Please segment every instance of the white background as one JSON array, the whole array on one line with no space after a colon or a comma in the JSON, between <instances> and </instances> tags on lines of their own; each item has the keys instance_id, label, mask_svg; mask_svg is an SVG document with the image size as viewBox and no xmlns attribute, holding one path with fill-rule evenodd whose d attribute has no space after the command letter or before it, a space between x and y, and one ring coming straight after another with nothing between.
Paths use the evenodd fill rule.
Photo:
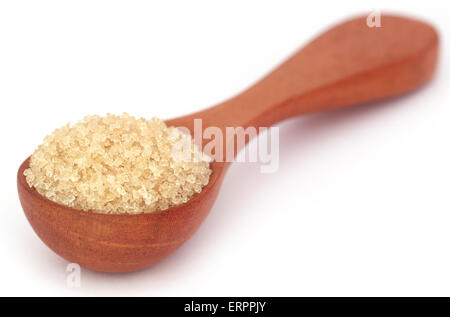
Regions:
<instances>
[{"instance_id":1,"label":"white background","mask_svg":"<svg viewBox=\"0 0 450 317\"><path fill-rule=\"evenodd\" d=\"M449 50L450 12L446 1L402 1L395 5L390 1L225 1L166 1L157 5L146 1L0 1L0 68L1 146L0 295L74 295L224 296L405 295L450 295L450 152L449 147L450 127ZM16 173L20 164L52 130L89 114L121 113L125 111L136 116L170 118L211 106L245 89L325 28L356 13L366 12L379 9L418 16L434 23L441 33L442 45L441 61L435 80L415 94L380 104L293 119L280 124L280 169L274 174L260 174L258 164L235 164L229 170L214 208L196 235L174 254L149 268L135 273L109 275L82 270L81 288L71 289L66 286L66 262L48 249L33 232L21 209L16 190Z\"/></svg>"}]
</instances>

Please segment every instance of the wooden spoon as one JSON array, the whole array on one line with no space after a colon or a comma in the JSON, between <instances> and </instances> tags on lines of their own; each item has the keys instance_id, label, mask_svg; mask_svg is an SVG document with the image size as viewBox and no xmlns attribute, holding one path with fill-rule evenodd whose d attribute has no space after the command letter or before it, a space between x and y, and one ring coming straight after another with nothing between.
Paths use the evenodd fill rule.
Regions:
<instances>
[{"instance_id":1,"label":"wooden spoon","mask_svg":"<svg viewBox=\"0 0 450 317\"><path fill-rule=\"evenodd\" d=\"M336 26L323 34L295 54L270 74L244 92L212 108L186 116L167 121L169 125L188 127L193 132L193 118L203 119L203 128L215 125L224 131L225 127L269 126L283 119L312 112L334 109L403 94L417 88L427 82L433 75L437 61L438 45L438 33L428 24L407 18L383 15L381 19L382 27L368 27L365 17L353 19ZM18 191L23 210L36 233L52 250L67 260L93 270L105 272L123 272L141 269L167 256L192 236L210 211L217 196L228 163L216 162L211 163L212 173L209 183L201 192L186 203L163 211L133 215L109 215L80 211L52 202L39 194L27 185L23 172L29 165L29 157L20 167L18 173Z\"/></svg>"}]
</instances>

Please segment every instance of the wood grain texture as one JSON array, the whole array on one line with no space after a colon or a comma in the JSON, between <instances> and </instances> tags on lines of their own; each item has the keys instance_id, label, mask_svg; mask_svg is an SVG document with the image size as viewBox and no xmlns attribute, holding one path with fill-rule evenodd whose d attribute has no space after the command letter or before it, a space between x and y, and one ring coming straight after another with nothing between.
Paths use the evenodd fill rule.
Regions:
<instances>
[{"instance_id":1,"label":"wood grain texture","mask_svg":"<svg viewBox=\"0 0 450 317\"><path fill-rule=\"evenodd\" d=\"M399 95L414 90L429 81L435 71L438 53L438 34L430 25L412 19L382 15L382 28L368 28L365 17L353 19L338 25L321 35L291 57L267 76L240 94L214 107L192 114L166 121L169 125L184 126L193 131L193 120L200 117L203 121L203 129L209 126L217 126L223 130L227 127L269 126L289 117L359 104ZM24 211L35 232L53 251L68 260L90 269L105 272L123 272L141 269L165 257L176 249L194 234L211 209L217 196L228 163L211 162L212 173L210 181L203 191L184 204L163 211L134 215L109 215L84 212L51 202L29 187L23 174L29 163L27 158L18 170L18 193Z\"/></svg>"}]
</instances>

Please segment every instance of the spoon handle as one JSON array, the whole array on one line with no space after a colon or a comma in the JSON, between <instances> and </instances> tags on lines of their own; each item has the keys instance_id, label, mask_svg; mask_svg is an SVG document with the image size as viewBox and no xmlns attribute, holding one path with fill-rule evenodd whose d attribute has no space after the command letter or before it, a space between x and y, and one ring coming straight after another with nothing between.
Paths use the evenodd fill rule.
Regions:
<instances>
[{"instance_id":1,"label":"spoon handle","mask_svg":"<svg viewBox=\"0 0 450 317\"><path fill-rule=\"evenodd\" d=\"M324 33L297 52L268 75L242 93L214 107L183 117L172 120L173 124L181 123L192 130L193 119L199 118L203 119L203 127L216 126L223 130L227 127L269 126L286 118L308 113L338 108L372 101L405 93L419 87L431 78L436 66L438 47L438 35L434 28L422 22L407 18L383 15L381 19L381 27L369 27L365 17L356 18L338 25Z\"/></svg>"}]
</instances>

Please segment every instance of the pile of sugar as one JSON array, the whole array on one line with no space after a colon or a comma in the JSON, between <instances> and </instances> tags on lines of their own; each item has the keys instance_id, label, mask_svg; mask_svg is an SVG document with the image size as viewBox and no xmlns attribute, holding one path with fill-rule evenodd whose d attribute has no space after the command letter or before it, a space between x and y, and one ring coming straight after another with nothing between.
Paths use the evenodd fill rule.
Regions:
<instances>
[{"instance_id":1,"label":"pile of sugar","mask_svg":"<svg viewBox=\"0 0 450 317\"><path fill-rule=\"evenodd\" d=\"M162 210L188 201L195 193L199 193L208 182L211 171L209 167L209 158L201 153L194 144L190 136L173 127L167 127L164 122L156 118L151 120L137 119L127 114L119 116L109 114L105 117L95 116L87 116L72 126L68 124L45 138L43 144L38 147L31 157L30 166L24 173L30 187L35 187L40 194L55 202L80 210L102 213L138 213ZM187 142L187 156L177 157L181 142Z\"/></svg>"}]
</instances>

